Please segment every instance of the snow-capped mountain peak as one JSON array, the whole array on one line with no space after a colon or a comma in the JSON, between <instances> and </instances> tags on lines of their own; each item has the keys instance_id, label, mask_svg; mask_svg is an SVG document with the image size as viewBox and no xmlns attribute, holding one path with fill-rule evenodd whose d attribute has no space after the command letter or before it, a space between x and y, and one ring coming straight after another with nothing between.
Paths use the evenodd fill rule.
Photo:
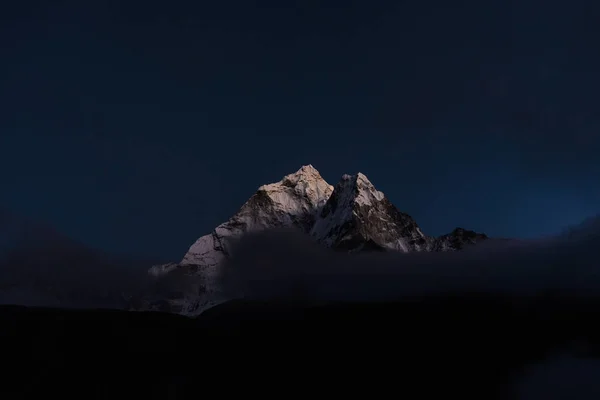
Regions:
<instances>
[{"instance_id":1,"label":"snow-capped mountain peak","mask_svg":"<svg viewBox=\"0 0 600 400\"><path fill-rule=\"evenodd\" d=\"M333 186L329 185L312 165L305 165L295 172L285 176L280 181L260 186L252 197L242 206L238 212L227 221L219 225L210 233L199 238L189 249L180 263L154 266L149 272L152 276L158 277L183 271L183 275L188 274L202 277L202 282L196 287L206 293L212 294L213 301L218 301L214 280L220 264L230 256L230 239L240 238L245 233L261 231L265 229L294 226L307 233L314 224L318 214L333 191ZM179 312L187 314L197 312L198 308L209 306L197 301L175 299L171 303ZM199 293L189 293L190 298L200 298Z\"/></svg>"},{"instance_id":2,"label":"snow-capped mountain peak","mask_svg":"<svg viewBox=\"0 0 600 400\"><path fill-rule=\"evenodd\" d=\"M343 175L323 209L311 232L312 236L323 244L329 247L355 251L367 249L392 249L406 252L414 250L425 250L427 245L427 239L413 219L408 215L398 211L382 192L378 191L364 174L359 173L355 175Z\"/></svg>"},{"instance_id":3,"label":"snow-capped mountain peak","mask_svg":"<svg viewBox=\"0 0 600 400\"><path fill-rule=\"evenodd\" d=\"M365 175L359 172L356 176L356 185L359 191L359 195L357 197L357 202L361 203L365 205L370 205L372 198L376 201L382 201L385 197L383 193L379 191L378 192L372 183L371 183Z\"/></svg>"},{"instance_id":4,"label":"snow-capped mountain peak","mask_svg":"<svg viewBox=\"0 0 600 400\"><path fill-rule=\"evenodd\" d=\"M254 232L269 228L296 226L307 232L313 224L317 213L331 195L333 187L326 182L312 165L306 165L294 173L286 176L278 182L260 186L257 191L240 209L235 215L226 222L220 225L210 234L201 237L192 245L180 263L184 265L214 266L228 255L226 238L233 238L238 237L247 232Z\"/></svg>"},{"instance_id":5,"label":"snow-capped mountain peak","mask_svg":"<svg viewBox=\"0 0 600 400\"><path fill-rule=\"evenodd\" d=\"M385 196L382 192L378 191L370 181L364 174L359 172L355 175L344 174L338 186L340 191L344 191L344 197L352 198L357 204L365 206L370 206L377 202L382 201Z\"/></svg>"},{"instance_id":6,"label":"snow-capped mountain peak","mask_svg":"<svg viewBox=\"0 0 600 400\"><path fill-rule=\"evenodd\" d=\"M327 200L333 191L333 187L324 180L319 173L311 164L303 166L297 171L284 177L281 181L265 185L259 187L258 192L263 192L273 200L278 206L283 211L295 214L310 212L312 208L317 208L323 205Z\"/></svg>"}]
</instances>

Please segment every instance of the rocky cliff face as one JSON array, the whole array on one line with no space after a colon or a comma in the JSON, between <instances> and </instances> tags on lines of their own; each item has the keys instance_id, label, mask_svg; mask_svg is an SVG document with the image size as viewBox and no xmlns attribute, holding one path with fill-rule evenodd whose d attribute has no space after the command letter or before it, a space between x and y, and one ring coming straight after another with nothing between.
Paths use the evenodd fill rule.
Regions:
<instances>
[{"instance_id":1,"label":"rocky cliff face","mask_svg":"<svg viewBox=\"0 0 600 400\"><path fill-rule=\"evenodd\" d=\"M393 250L405 252L427 250L428 239L421 231L415 221L407 214L401 212L387 199L383 193L377 190L364 174L359 173L355 175L344 175L335 188L331 196L320 213L311 231L311 235L318 241L328 247L349 251L374 250Z\"/></svg>"},{"instance_id":2,"label":"rocky cliff face","mask_svg":"<svg viewBox=\"0 0 600 400\"><path fill-rule=\"evenodd\" d=\"M227 239L238 237L247 232L251 232L269 228L294 226L305 232L309 231L314 224L320 210L331 195L333 187L324 180L316 169L309 164L294 173L286 176L279 182L260 186L257 191L241 208L231 219L215 228L210 234L200 237L190 248L181 261L182 265L200 265L208 267L217 265L229 253Z\"/></svg>"},{"instance_id":3,"label":"rocky cliff face","mask_svg":"<svg viewBox=\"0 0 600 400\"><path fill-rule=\"evenodd\" d=\"M369 180L364 174L344 175L334 188L324 180L314 166L306 165L278 182L261 186L234 216L207 235L201 237L193 244L180 262L152 267L149 273L162 283L160 293L156 298L145 302L145 308L195 315L207 308L224 300L214 279L221 263L229 256L231 251L229 241L249 232L254 232L270 228L295 227L325 246L336 250L349 252L372 251L454 251L486 239L485 235L458 228L448 234L437 238L426 236L411 216L398 210Z\"/></svg>"}]
</instances>

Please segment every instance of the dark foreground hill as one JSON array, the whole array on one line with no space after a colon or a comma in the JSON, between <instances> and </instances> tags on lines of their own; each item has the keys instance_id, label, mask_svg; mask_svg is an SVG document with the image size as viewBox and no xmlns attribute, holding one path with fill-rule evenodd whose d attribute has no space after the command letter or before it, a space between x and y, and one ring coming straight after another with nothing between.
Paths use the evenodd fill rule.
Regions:
<instances>
[{"instance_id":1,"label":"dark foreground hill","mask_svg":"<svg viewBox=\"0 0 600 400\"><path fill-rule=\"evenodd\" d=\"M294 395L355 396L390 396L415 399L445 396L479 399L513 398L508 389L518 378L523 368L575 343L584 343L582 357L598 356L600 306L575 299L506 299L484 295L462 295L410 299L394 303L339 304L316 307L290 303L230 302L209 310L196 319L169 314L114 311L93 311L2 307L0 311L3 374L0 397L14 399L42 397L100 399L130 398L143 399L197 399L205 396L286 397Z\"/></svg>"}]
</instances>

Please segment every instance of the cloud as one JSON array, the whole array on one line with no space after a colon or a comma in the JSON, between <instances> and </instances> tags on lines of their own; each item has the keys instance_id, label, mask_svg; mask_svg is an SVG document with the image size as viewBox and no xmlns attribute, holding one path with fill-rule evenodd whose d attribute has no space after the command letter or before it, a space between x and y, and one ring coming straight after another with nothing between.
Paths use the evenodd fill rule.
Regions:
<instances>
[{"instance_id":1,"label":"cloud","mask_svg":"<svg viewBox=\"0 0 600 400\"><path fill-rule=\"evenodd\" d=\"M31 306L113 308L122 308L127 305L128 298L148 290L151 286L147 271L151 261L111 255L87 247L60 234L49 228L0 210L0 304L18 304Z\"/></svg>"},{"instance_id":2,"label":"cloud","mask_svg":"<svg viewBox=\"0 0 600 400\"><path fill-rule=\"evenodd\" d=\"M16 304L32 306L79 308L127 308L130 300L135 296L139 296L150 288L151 283L147 273L149 262L109 256L99 253L71 249L56 254L32 248L13 252L0 265L0 304Z\"/></svg>"},{"instance_id":3,"label":"cloud","mask_svg":"<svg viewBox=\"0 0 600 400\"><path fill-rule=\"evenodd\" d=\"M305 236L293 230L279 229L248 235L233 243L233 256L223 267L219 280L227 297L241 297L261 299L300 299L317 303L335 301L386 301L397 300L404 296L438 294L449 292L481 292L514 295L533 295L551 292L573 295L595 295L600 292L600 267L597 251L600 246L600 217L587 220L580 225L566 229L560 235L534 240L493 241L461 252L439 253L374 253L350 254L337 252L321 247Z\"/></svg>"},{"instance_id":4,"label":"cloud","mask_svg":"<svg viewBox=\"0 0 600 400\"><path fill-rule=\"evenodd\" d=\"M600 246L600 218L592 218L577 226L566 229L560 235L536 240L507 240L490 241L460 252L438 253L373 253L351 254L336 252L318 245L308 237L293 230L273 230L245 236L233 243L233 257L223 265L218 276L220 286L216 293L219 298L300 299L317 303L336 301L392 301L404 296L463 291L495 292L514 294L535 294L553 292L581 295L600 293L600 267L596 251ZM161 293L171 297L190 292L198 293L198 287L204 287L205 279L183 270L167 279L156 281L147 272L153 262L112 256L82 247L73 242L44 234L40 236L27 235L0 258L0 303L78 307L100 307L123 308L128 296L160 298Z\"/></svg>"}]
</instances>

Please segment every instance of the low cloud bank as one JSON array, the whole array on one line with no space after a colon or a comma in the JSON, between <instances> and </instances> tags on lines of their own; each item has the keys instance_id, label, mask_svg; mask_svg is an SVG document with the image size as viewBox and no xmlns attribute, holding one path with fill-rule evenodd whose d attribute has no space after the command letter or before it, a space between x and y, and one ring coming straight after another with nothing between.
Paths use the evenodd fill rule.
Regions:
<instances>
[{"instance_id":1,"label":"low cloud bank","mask_svg":"<svg viewBox=\"0 0 600 400\"><path fill-rule=\"evenodd\" d=\"M492 292L513 295L532 295L548 293L584 296L600 295L600 265L598 254L600 247L600 218L595 217L556 236L535 240L492 241L459 252L439 253L374 253L352 254L335 252L320 246L304 235L289 229L267 231L246 236L233 243L233 257L223 267L219 280L226 296L259 299L291 299L317 302L340 301L383 301L394 300L404 296L469 291Z\"/></svg>"},{"instance_id":2,"label":"low cloud bank","mask_svg":"<svg viewBox=\"0 0 600 400\"><path fill-rule=\"evenodd\" d=\"M128 308L133 300L149 290L152 284L147 272L150 261L108 255L101 252L60 242L50 242L42 245L21 244L3 252L0 258L0 304L14 304L32 306L80 308Z\"/></svg>"},{"instance_id":3,"label":"low cloud bank","mask_svg":"<svg viewBox=\"0 0 600 400\"><path fill-rule=\"evenodd\" d=\"M379 301L394 300L403 296L433 294L451 291L479 291L515 294L535 294L547 292L597 296L600 292L600 218L596 217L564 230L560 235L536 240L492 240L459 252L437 253L370 253L350 254L332 251L317 244L310 238L293 230L274 230L248 235L233 243L233 257L220 268L216 287L211 287L212 294L220 300L243 297L261 299L295 299L316 302L343 301ZM69 241L45 235L20 235L17 241L3 240L4 245L0 254L0 304L15 304L72 307L129 308L132 299L199 294L205 286L205 278L186 271L170 274L168 279L154 279L147 271L156 261L114 257L82 247Z\"/></svg>"},{"instance_id":4,"label":"low cloud bank","mask_svg":"<svg viewBox=\"0 0 600 400\"><path fill-rule=\"evenodd\" d=\"M147 274L149 266L159 262L154 260L112 255L86 246L63 235L48 226L0 209L0 304L14 304L30 306L81 308L129 308L132 300L155 290L155 284Z\"/></svg>"}]
</instances>

